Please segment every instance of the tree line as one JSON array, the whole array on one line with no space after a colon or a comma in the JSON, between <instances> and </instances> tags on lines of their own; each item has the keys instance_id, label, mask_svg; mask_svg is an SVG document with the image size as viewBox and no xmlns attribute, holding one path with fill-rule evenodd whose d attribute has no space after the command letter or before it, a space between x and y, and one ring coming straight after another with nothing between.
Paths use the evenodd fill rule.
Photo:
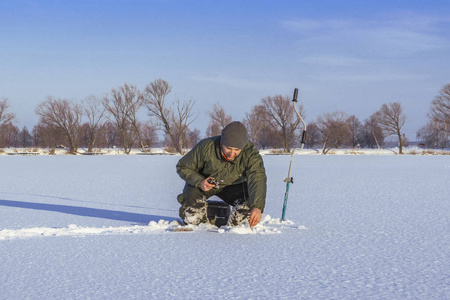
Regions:
<instances>
[{"instance_id":1,"label":"tree line","mask_svg":"<svg viewBox=\"0 0 450 300\"><path fill-rule=\"evenodd\" d=\"M135 86L126 83L118 88L113 88L105 97L89 96L79 102L49 96L34 109L40 121L29 131L25 126L21 130L14 125L17 121L14 113L12 113L7 99L0 100L0 147L18 147L55 148L61 145L68 148L70 153L76 153L80 147L86 148L89 153L97 149L119 147L128 155L133 147L138 147L143 151L147 151L159 142L168 150L182 154L197 143L201 139L200 130L190 128L197 116L194 112L195 101L190 99L166 101L173 87L161 78L147 84L142 91ZM320 147L324 155L332 148L349 147L355 148L359 147L378 148L384 145L385 138L393 135L398 139L399 153L402 154L403 148L408 142L402 129L407 119L400 102L386 103L364 121L340 111L322 114L307 124L306 146L310 148ZM249 139L261 149L272 148L288 152L298 145L301 133L300 122L293 112L290 96L277 95L265 97L248 112L242 120L249 132ZM449 146L450 114L450 84L446 84L431 102L427 124L417 132L417 137L427 148L445 148ZM233 120L219 103L215 103L207 113L210 120L204 136L219 135L223 127ZM138 119L140 110L145 110L149 118L145 121ZM306 111L300 103L299 112L306 120ZM164 132L164 141L158 141L158 131Z\"/></svg>"}]
</instances>

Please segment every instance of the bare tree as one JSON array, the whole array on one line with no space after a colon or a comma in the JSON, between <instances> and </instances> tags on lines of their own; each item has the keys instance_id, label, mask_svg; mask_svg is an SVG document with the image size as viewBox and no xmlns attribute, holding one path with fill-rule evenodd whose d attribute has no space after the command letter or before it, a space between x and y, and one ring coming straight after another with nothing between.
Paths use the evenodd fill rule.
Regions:
<instances>
[{"instance_id":1,"label":"bare tree","mask_svg":"<svg viewBox=\"0 0 450 300\"><path fill-rule=\"evenodd\" d=\"M349 126L350 137L351 143L352 148L354 148L361 143L362 137L362 125L360 121L356 116L352 115L347 120L347 122Z\"/></svg>"},{"instance_id":2,"label":"bare tree","mask_svg":"<svg viewBox=\"0 0 450 300\"><path fill-rule=\"evenodd\" d=\"M447 143L446 142L442 135L443 131L437 126L440 124L433 122L431 119L426 125L419 129L417 133L416 134L417 139L427 146L425 147L432 148L445 148Z\"/></svg>"},{"instance_id":3,"label":"bare tree","mask_svg":"<svg viewBox=\"0 0 450 300\"><path fill-rule=\"evenodd\" d=\"M144 90L144 94L145 104L149 112L150 116L156 117L158 121L158 125L162 127L165 133L171 135L170 121L170 117L173 113L172 109L167 106L165 101L167 96L171 91L172 88L169 83L161 79L158 79L153 82L149 83Z\"/></svg>"},{"instance_id":4,"label":"bare tree","mask_svg":"<svg viewBox=\"0 0 450 300\"><path fill-rule=\"evenodd\" d=\"M199 131L196 127L193 131L189 130L188 134L186 135L188 136L187 141L187 145L185 145L189 148L191 148L194 146L201 140L200 135L200 129Z\"/></svg>"},{"instance_id":5,"label":"bare tree","mask_svg":"<svg viewBox=\"0 0 450 300\"><path fill-rule=\"evenodd\" d=\"M248 131L248 137L251 142L255 144L259 148L265 148L266 144L263 138L263 132L266 132L267 126L262 119L261 115L265 113L265 109L263 105L254 105L250 113L245 113L245 117L243 123Z\"/></svg>"},{"instance_id":6,"label":"bare tree","mask_svg":"<svg viewBox=\"0 0 450 300\"><path fill-rule=\"evenodd\" d=\"M433 120L440 123L446 124L447 130L450 130L450 84L447 84L440 90L440 94L434 98L431 104L431 111L430 115Z\"/></svg>"},{"instance_id":7,"label":"bare tree","mask_svg":"<svg viewBox=\"0 0 450 300\"><path fill-rule=\"evenodd\" d=\"M449 137L448 128L445 122L439 122L433 119L429 119L426 125L419 129L419 130L416 134L417 139L424 143L427 147L434 148L441 148L443 149L448 147L449 141Z\"/></svg>"},{"instance_id":8,"label":"bare tree","mask_svg":"<svg viewBox=\"0 0 450 300\"><path fill-rule=\"evenodd\" d=\"M178 142L175 147L175 143L174 142L175 149L181 154L185 154L183 149L186 144L187 146L187 138L189 131L190 133L189 127L195 119L193 116L193 106L195 102L191 99L192 100L181 102L177 99L176 112L172 116L172 124L178 138Z\"/></svg>"},{"instance_id":9,"label":"bare tree","mask_svg":"<svg viewBox=\"0 0 450 300\"><path fill-rule=\"evenodd\" d=\"M320 142L321 133L316 123L314 122L312 122L307 125L308 131L308 133L306 137L306 145L308 148L312 148L317 144Z\"/></svg>"},{"instance_id":10,"label":"bare tree","mask_svg":"<svg viewBox=\"0 0 450 300\"><path fill-rule=\"evenodd\" d=\"M4 125L11 122L15 121L15 114L13 113L8 112L9 106L8 101L6 98L2 98L4 99L0 101L0 128Z\"/></svg>"},{"instance_id":11,"label":"bare tree","mask_svg":"<svg viewBox=\"0 0 450 300\"><path fill-rule=\"evenodd\" d=\"M15 121L15 114L8 112L10 107L6 98L3 98L3 100L0 100L0 147L12 147L15 143L15 125L13 124Z\"/></svg>"},{"instance_id":12,"label":"bare tree","mask_svg":"<svg viewBox=\"0 0 450 300\"><path fill-rule=\"evenodd\" d=\"M290 151L294 145L296 137L296 133L300 127L300 121L294 113L290 98L287 96L278 95L273 97L267 97L262 99L262 104L265 109L265 113L260 115L266 124L276 132L281 139L283 148L285 152L290 152ZM300 114L304 116L303 106L300 104L299 110Z\"/></svg>"},{"instance_id":13,"label":"bare tree","mask_svg":"<svg viewBox=\"0 0 450 300\"><path fill-rule=\"evenodd\" d=\"M158 140L157 130L153 123L151 121L147 121L147 122L143 124L142 131L142 138L146 149L150 149Z\"/></svg>"},{"instance_id":14,"label":"bare tree","mask_svg":"<svg viewBox=\"0 0 450 300\"><path fill-rule=\"evenodd\" d=\"M36 147L41 147L43 143L43 139L41 127L42 127L41 123L38 123L33 127L32 132L33 146Z\"/></svg>"},{"instance_id":15,"label":"bare tree","mask_svg":"<svg viewBox=\"0 0 450 300\"><path fill-rule=\"evenodd\" d=\"M183 142L186 144L183 144L185 148L191 148L197 144L200 140L200 132L201 131L196 128L193 130L188 129L186 133L186 140ZM168 149L174 151L176 151L170 138L166 133L164 144L169 146Z\"/></svg>"},{"instance_id":16,"label":"bare tree","mask_svg":"<svg viewBox=\"0 0 450 300\"><path fill-rule=\"evenodd\" d=\"M326 154L333 148L338 148L345 143L349 139L350 135L350 130L349 125L346 121L349 119L348 115L343 112L335 112L333 113L326 113L318 117L316 123L318 128L321 133L321 139L323 146L322 153Z\"/></svg>"},{"instance_id":17,"label":"bare tree","mask_svg":"<svg viewBox=\"0 0 450 300\"><path fill-rule=\"evenodd\" d=\"M380 109L375 115L379 125L383 131L387 136L392 135L396 135L398 139L399 150L399 154L403 154L402 148L406 142L405 136L400 132L406 120L406 116L404 115L402 107L400 103L396 102L395 103L383 104Z\"/></svg>"},{"instance_id":18,"label":"bare tree","mask_svg":"<svg viewBox=\"0 0 450 300\"><path fill-rule=\"evenodd\" d=\"M246 113L243 122L248 131L249 140L255 144L258 148L263 149L271 147L274 148L278 148L282 147L282 141L278 134L268 123L264 121L263 117L266 112L266 108L262 105L255 105L252 109L250 113Z\"/></svg>"},{"instance_id":19,"label":"bare tree","mask_svg":"<svg viewBox=\"0 0 450 300\"><path fill-rule=\"evenodd\" d=\"M16 126L11 122L10 122L3 124L0 128L0 147L19 147L20 143L19 132L20 132L17 126Z\"/></svg>"},{"instance_id":20,"label":"bare tree","mask_svg":"<svg viewBox=\"0 0 450 300\"><path fill-rule=\"evenodd\" d=\"M65 137L69 147L69 152L73 154L77 153L81 125L82 111L80 105L69 101L65 99L55 99L49 96L47 99L38 105L35 111L40 118L40 122L50 127L54 127L62 131Z\"/></svg>"},{"instance_id":21,"label":"bare tree","mask_svg":"<svg viewBox=\"0 0 450 300\"><path fill-rule=\"evenodd\" d=\"M142 103L138 106L134 106L134 107L130 114L128 118L131 125L135 132L140 146L142 151L144 152L145 151L145 147L142 134L143 127L142 123L138 121L137 116L137 111L142 107Z\"/></svg>"},{"instance_id":22,"label":"bare tree","mask_svg":"<svg viewBox=\"0 0 450 300\"><path fill-rule=\"evenodd\" d=\"M209 136L216 136L221 134L221 130L228 124L232 121L232 119L231 115L227 115L224 109L220 104L221 103L215 103L212 108L212 110L208 112L208 116L210 117L210 121L207 130L206 135Z\"/></svg>"},{"instance_id":23,"label":"bare tree","mask_svg":"<svg viewBox=\"0 0 450 300\"><path fill-rule=\"evenodd\" d=\"M192 100L181 102L177 100L175 108L172 108L167 105L165 101L167 96L171 90L169 83L161 79L159 79L148 84L145 89L144 92L145 105L149 111L149 115L156 118L159 126L170 139L173 146L178 153L183 154L184 152L183 147L189 127L194 120L192 110L195 102Z\"/></svg>"},{"instance_id":24,"label":"bare tree","mask_svg":"<svg viewBox=\"0 0 450 300\"><path fill-rule=\"evenodd\" d=\"M254 106L251 112L249 113L245 113L245 117L243 121L243 123L245 126L248 132L248 137L250 141L257 145L259 140L259 134L262 128L262 122L260 118L258 117L257 108L259 106Z\"/></svg>"},{"instance_id":25,"label":"bare tree","mask_svg":"<svg viewBox=\"0 0 450 300\"><path fill-rule=\"evenodd\" d=\"M119 137L118 139L119 133L117 127L114 123L108 121L102 126L101 130L102 134L99 135L102 137L102 144L106 145L107 148L112 148L115 146L119 145Z\"/></svg>"},{"instance_id":26,"label":"bare tree","mask_svg":"<svg viewBox=\"0 0 450 300\"><path fill-rule=\"evenodd\" d=\"M378 123L376 116L374 112L367 120L366 119L362 128L362 132L361 143L370 148L378 148L382 145L384 144L384 139L385 137L381 128Z\"/></svg>"},{"instance_id":27,"label":"bare tree","mask_svg":"<svg viewBox=\"0 0 450 300\"><path fill-rule=\"evenodd\" d=\"M22 130L19 133L19 139L21 147L25 147L23 148L30 147L32 144L33 140L31 135L26 126L24 126Z\"/></svg>"},{"instance_id":28,"label":"bare tree","mask_svg":"<svg viewBox=\"0 0 450 300\"><path fill-rule=\"evenodd\" d=\"M111 95L105 98L103 102L105 108L114 121L120 136L125 153L129 154L134 143L138 137L138 130L137 123L134 123L136 119L136 113L142 105L142 97L138 90L135 86L126 84L116 89L111 89Z\"/></svg>"},{"instance_id":29,"label":"bare tree","mask_svg":"<svg viewBox=\"0 0 450 300\"><path fill-rule=\"evenodd\" d=\"M33 128L32 132L33 140L33 144L35 147L50 148L53 150L59 145L61 145L67 142L67 138L66 138L65 134L61 128L50 125L43 123L41 119Z\"/></svg>"},{"instance_id":30,"label":"bare tree","mask_svg":"<svg viewBox=\"0 0 450 300\"><path fill-rule=\"evenodd\" d=\"M439 94L431 103L431 107L429 115L430 120L433 124L433 128L437 133L438 141L435 142L441 147L445 148L449 142L450 132L450 84L447 84L441 89Z\"/></svg>"},{"instance_id":31,"label":"bare tree","mask_svg":"<svg viewBox=\"0 0 450 300\"><path fill-rule=\"evenodd\" d=\"M84 113L88 120L87 124L86 133L88 152L92 152L93 148L95 144L98 133L100 129L104 124L105 108L102 104L102 100L95 96L89 96L82 101L82 106Z\"/></svg>"}]
</instances>

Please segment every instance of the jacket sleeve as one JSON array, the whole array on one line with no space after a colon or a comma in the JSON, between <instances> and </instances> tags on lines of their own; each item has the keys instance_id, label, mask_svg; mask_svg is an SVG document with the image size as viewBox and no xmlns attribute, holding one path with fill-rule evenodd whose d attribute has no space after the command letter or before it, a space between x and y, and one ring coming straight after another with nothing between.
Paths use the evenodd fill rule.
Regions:
<instances>
[{"instance_id":1,"label":"jacket sleeve","mask_svg":"<svg viewBox=\"0 0 450 300\"><path fill-rule=\"evenodd\" d=\"M252 208L259 208L263 213L264 211L267 189L267 179L264 165L263 160L259 152L254 152L249 159L249 164L247 170L248 188L250 201Z\"/></svg>"},{"instance_id":2,"label":"jacket sleeve","mask_svg":"<svg viewBox=\"0 0 450 300\"><path fill-rule=\"evenodd\" d=\"M198 144L193 148L184 156L179 160L176 166L177 172L180 177L190 185L199 188L201 182L206 178L199 172L203 168L202 149L202 144Z\"/></svg>"}]
</instances>

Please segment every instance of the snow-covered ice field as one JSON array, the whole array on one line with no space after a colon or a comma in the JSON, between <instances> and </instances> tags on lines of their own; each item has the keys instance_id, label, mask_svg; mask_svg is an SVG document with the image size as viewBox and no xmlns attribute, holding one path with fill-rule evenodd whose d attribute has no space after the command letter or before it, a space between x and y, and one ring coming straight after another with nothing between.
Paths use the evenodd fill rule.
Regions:
<instances>
[{"instance_id":1,"label":"snow-covered ice field","mask_svg":"<svg viewBox=\"0 0 450 300\"><path fill-rule=\"evenodd\" d=\"M295 181L290 190L286 224L279 223L284 195L289 156L264 156L268 177L268 195L264 221L255 231L248 228L216 230L200 227L193 232L177 233L168 231L178 216L176 196L184 186L174 170L179 156L137 156L0 156L1 179L0 184L0 299L213 299L450 299L450 156L339 156L297 155L294 160L293 176Z\"/></svg>"}]
</instances>

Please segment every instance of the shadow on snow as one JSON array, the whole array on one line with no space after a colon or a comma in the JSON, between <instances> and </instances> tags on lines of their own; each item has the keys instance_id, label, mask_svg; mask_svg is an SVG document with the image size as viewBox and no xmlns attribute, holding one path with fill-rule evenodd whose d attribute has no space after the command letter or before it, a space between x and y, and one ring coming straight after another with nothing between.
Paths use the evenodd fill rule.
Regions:
<instances>
[{"instance_id":1,"label":"shadow on snow","mask_svg":"<svg viewBox=\"0 0 450 300\"><path fill-rule=\"evenodd\" d=\"M147 224L151 221L158 221L162 219L170 221L178 220L177 218L164 216L150 215L120 211L83 207L53 204L49 204L28 202L7 200L0 200L0 206L14 207L38 210L58 212L63 213L81 216L100 218L114 220L136 223Z\"/></svg>"},{"instance_id":2,"label":"shadow on snow","mask_svg":"<svg viewBox=\"0 0 450 300\"><path fill-rule=\"evenodd\" d=\"M127 207L135 208L150 209L162 211L175 211L172 209L165 209L149 207L132 205L119 204L115 203L114 204L102 202L90 201L85 201L77 199L71 198L54 196L37 194L22 193L12 192L6 192L0 191L0 194L4 194L21 195L36 197L42 198L53 199L72 201L86 203L94 204L111 205Z\"/></svg>"}]
</instances>

